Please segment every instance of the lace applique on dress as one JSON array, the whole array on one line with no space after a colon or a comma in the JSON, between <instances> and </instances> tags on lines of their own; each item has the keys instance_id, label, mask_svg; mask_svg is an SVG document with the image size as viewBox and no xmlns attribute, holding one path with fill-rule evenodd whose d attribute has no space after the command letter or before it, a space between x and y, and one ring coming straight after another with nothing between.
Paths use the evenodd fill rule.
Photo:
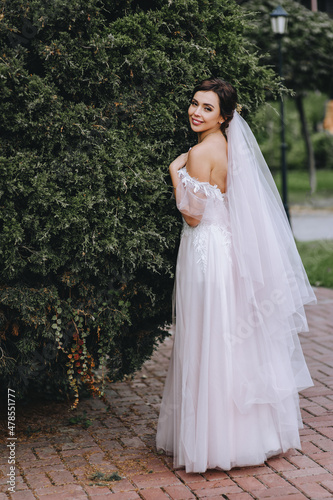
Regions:
<instances>
[{"instance_id":1,"label":"lace applique on dress","mask_svg":"<svg viewBox=\"0 0 333 500\"><path fill-rule=\"evenodd\" d=\"M197 227L192 227L187 224L185 220L182 231L182 236L187 235L193 238L193 246L198 256L197 262L200 266L203 272L205 273L208 261L207 244L208 239L212 234L222 236L221 246L223 246L225 251L225 255L230 263L232 263L230 252L231 248L231 233L223 226L216 224L200 222ZM220 258L223 258L222 254Z\"/></svg>"},{"instance_id":2,"label":"lace applique on dress","mask_svg":"<svg viewBox=\"0 0 333 500\"><path fill-rule=\"evenodd\" d=\"M178 171L178 174L182 183L183 183L184 187L191 186L193 187L193 192L196 193L200 192L204 194L208 197L213 197L217 199L223 200L225 198L225 194L221 192L217 185L213 185L208 182L202 182L190 176L185 167L184 167Z\"/></svg>"},{"instance_id":3,"label":"lace applique on dress","mask_svg":"<svg viewBox=\"0 0 333 500\"><path fill-rule=\"evenodd\" d=\"M226 194L222 193L216 185L214 186L207 182L202 182L190 176L184 167L179 172L179 176L184 188L188 188L194 193L200 194L201 200L205 199L205 208L201 220L198 225L194 227L190 226L184 221L182 232L182 236L186 236L191 237L194 249L198 257L197 262L204 273L206 272L208 255L207 243L210 237L220 238L221 247L223 247L227 258L230 263L232 262L230 254L231 242L231 234L226 220L220 216L219 210L222 204L225 211L227 200Z\"/></svg>"}]
</instances>

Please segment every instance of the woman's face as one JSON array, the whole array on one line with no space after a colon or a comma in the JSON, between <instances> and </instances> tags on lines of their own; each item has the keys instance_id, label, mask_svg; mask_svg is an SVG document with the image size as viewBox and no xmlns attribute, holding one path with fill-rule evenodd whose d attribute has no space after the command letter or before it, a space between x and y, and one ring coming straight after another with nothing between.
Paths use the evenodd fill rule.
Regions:
<instances>
[{"instance_id":1,"label":"woman's face","mask_svg":"<svg viewBox=\"0 0 333 500\"><path fill-rule=\"evenodd\" d=\"M218 129L224 120L222 117L220 112L219 99L218 95L212 91L198 91L194 95L188 110L189 119L191 127L194 132L201 133L214 128Z\"/></svg>"}]
</instances>

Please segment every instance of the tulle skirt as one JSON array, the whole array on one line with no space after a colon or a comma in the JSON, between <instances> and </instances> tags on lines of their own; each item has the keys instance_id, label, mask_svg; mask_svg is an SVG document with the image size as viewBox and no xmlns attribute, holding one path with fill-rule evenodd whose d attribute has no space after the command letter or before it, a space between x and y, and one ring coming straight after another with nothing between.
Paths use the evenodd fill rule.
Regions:
<instances>
[{"instance_id":1,"label":"tulle skirt","mask_svg":"<svg viewBox=\"0 0 333 500\"><path fill-rule=\"evenodd\" d=\"M313 384L305 363L296 330L276 334L281 325L275 325L274 301L280 301L277 307L281 312L281 297L269 297L263 306L264 323L271 326L270 332L265 331L257 317L249 318L249 326L243 321L248 313L248 305L235 269L231 237L226 227L210 224L190 228L185 223L178 255L174 295L176 318L174 326L174 344L162 400L156 440L157 449L173 456L175 468L185 467L186 472L203 472L211 468L230 469L236 466L249 466L263 463L268 457L284 452L291 448L300 448L299 430L302 426L299 404L298 391Z\"/></svg>"}]
</instances>

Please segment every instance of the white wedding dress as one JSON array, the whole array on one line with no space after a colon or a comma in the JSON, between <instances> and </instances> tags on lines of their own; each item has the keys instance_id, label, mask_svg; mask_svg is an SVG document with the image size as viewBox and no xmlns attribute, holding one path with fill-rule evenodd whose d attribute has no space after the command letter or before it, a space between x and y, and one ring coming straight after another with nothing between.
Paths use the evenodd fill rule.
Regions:
<instances>
[{"instance_id":1,"label":"white wedding dress","mask_svg":"<svg viewBox=\"0 0 333 500\"><path fill-rule=\"evenodd\" d=\"M298 391L313 384L304 359L297 333L307 328L303 305L316 300L304 272L289 228L274 228L274 233L264 232L264 221L255 211L255 202L250 200L251 208L244 207L244 214L234 206L244 202L237 194L238 181L251 190L251 181L243 177L241 182L231 156L235 150L229 136L228 186L226 194L222 194L218 187L192 178L185 167L179 171L180 182L177 188L177 206L182 213L197 217L200 221L196 227L190 227L184 220L176 268L174 299L176 318L174 328L174 344L162 400L156 440L157 449L173 456L175 468L185 467L186 472L203 472L211 468L230 469L236 466L247 466L261 464L269 457L292 448L300 448L299 430L302 426L299 404ZM266 266L265 255L255 258L254 237L255 232L266 252L271 252L270 264ZM261 192L260 202L266 218L272 199L270 191L265 208L265 192ZM236 116L236 126L247 127L241 118ZM253 208L252 222L244 220ZM235 128L234 140L240 145L236 133L240 129ZM281 239L286 235L282 242L276 242L273 238ZM276 250L281 243L281 253ZM237 227L247 222L248 226Z\"/></svg>"}]
</instances>

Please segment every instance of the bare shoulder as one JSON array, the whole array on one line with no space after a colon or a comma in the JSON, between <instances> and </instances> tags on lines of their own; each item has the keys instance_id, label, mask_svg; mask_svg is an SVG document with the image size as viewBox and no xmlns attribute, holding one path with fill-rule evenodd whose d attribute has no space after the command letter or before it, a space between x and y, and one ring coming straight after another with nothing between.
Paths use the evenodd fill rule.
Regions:
<instances>
[{"instance_id":1,"label":"bare shoulder","mask_svg":"<svg viewBox=\"0 0 333 500\"><path fill-rule=\"evenodd\" d=\"M187 169L190 175L203 182L209 182L213 184L217 184L223 190L227 169L227 143L224 136L208 138L195 146L190 151L188 157Z\"/></svg>"},{"instance_id":2,"label":"bare shoulder","mask_svg":"<svg viewBox=\"0 0 333 500\"><path fill-rule=\"evenodd\" d=\"M217 186L223 194L227 188L227 181L228 159L228 153L227 142L223 135L221 138L215 139L217 143L215 148L212 147L212 153L213 157L212 162L212 168L210 178L210 183Z\"/></svg>"},{"instance_id":3,"label":"bare shoulder","mask_svg":"<svg viewBox=\"0 0 333 500\"><path fill-rule=\"evenodd\" d=\"M186 168L189 174L193 177L197 179L202 182L209 182L211 169L210 159L207 155L209 150L205 147L203 143L200 143L191 148L189 152L188 157Z\"/></svg>"}]
</instances>

